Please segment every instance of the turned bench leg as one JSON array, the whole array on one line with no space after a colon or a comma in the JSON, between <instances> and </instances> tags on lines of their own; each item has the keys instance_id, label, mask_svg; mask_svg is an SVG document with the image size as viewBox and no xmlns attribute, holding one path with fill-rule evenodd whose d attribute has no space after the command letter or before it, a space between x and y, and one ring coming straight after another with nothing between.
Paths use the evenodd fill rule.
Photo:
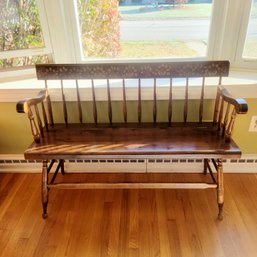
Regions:
<instances>
[{"instance_id":1,"label":"turned bench leg","mask_svg":"<svg viewBox=\"0 0 257 257\"><path fill-rule=\"evenodd\" d=\"M42 215L44 219L47 217L47 213L48 197L48 177L47 164L47 160L45 160L43 161L42 172L42 201L43 213Z\"/></svg>"},{"instance_id":2,"label":"turned bench leg","mask_svg":"<svg viewBox=\"0 0 257 257\"><path fill-rule=\"evenodd\" d=\"M223 214L224 196L224 192L223 175L223 166L222 159L218 159L217 177L217 199L219 211L218 215L218 219L221 220L223 219Z\"/></svg>"}]
</instances>

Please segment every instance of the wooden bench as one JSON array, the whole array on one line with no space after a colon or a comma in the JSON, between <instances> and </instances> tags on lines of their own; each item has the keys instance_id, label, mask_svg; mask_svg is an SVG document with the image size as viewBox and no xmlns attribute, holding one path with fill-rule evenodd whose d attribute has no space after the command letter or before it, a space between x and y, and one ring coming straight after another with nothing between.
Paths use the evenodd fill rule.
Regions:
<instances>
[{"instance_id":1,"label":"wooden bench","mask_svg":"<svg viewBox=\"0 0 257 257\"><path fill-rule=\"evenodd\" d=\"M247 103L241 98L233 98L221 85L223 76L228 76L229 70L229 61L202 61L200 62L174 62L152 63L56 64L36 65L37 79L45 81L45 89L41 91L37 97L17 102L17 111L28 115L34 140L25 152L25 160L42 160L42 193L43 217L47 217L48 191L52 188L157 188L215 188L217 192L217 198L219 213L217 218L222 219L223 215L224 192L223 179L223 160L241 157L241 151L231 138L236 115L247 112ZM120 183L57 183L55 179L58 172L65 173L65 160L86 160L94 157L112 159L157 158L175 159L199 158L203 159L203 169L205 174L209 171L212 179L211 183L184 183ZM200 109L194 111L199 113L198 121L188 121L188 115L190 107L189 95L192 77L201 81L198 104ZM142 84L147 78L152 88L152 120L147 123L142 122ZM211 120L204 117L205 94L207 77L217 77L217 96L213 103L213 107L207 106L213 113ZM158 121L158 101L157 92L159 80L166 80L168 84L166 119L163 123ZM96 98L96 82L102 81L102 92L106 91L107 103L108 123L99 123L99 102ZM112 84L114 80L119 82L122 100L118 108L122 109L123 121L114 122L114 101L112 101ZM130 81L136 82L137 97L136 102L137 106L136 117L131 117L127 106L129 102L127 99L128 85ZM179 81L184 81L184 85L179 87L184 90L183 109L179 122L173 118L176 108L175 84ZM56 107L51 100L50 90L49 86L55 80L60 87L62 107ZM74 93L76 100L76 109L69 110L70 104L67 100L65 84L68 80L74 84ZM88 104L92 104L91 113L85 107L85 102L81 93L84 89L83 85L87 83L92 97ZM54 114L62 109L63 122L54 122ZM84 122L88 115L92 115L94 122L88 123ZM58 162L55 172L50 174L53 165ZM76 116L78 121L73 122ZM128 122L133 119L137 122Z\"/></svg>"}]
</instances>

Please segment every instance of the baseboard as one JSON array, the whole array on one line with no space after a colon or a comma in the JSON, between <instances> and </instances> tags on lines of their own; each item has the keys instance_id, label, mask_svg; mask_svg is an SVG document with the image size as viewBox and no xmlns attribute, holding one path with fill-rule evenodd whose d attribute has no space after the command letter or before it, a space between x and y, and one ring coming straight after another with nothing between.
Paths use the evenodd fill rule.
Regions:
<instances>
[{"instance_id":1,"label":"baseboard","mask_svg":"<svg viewBox=\"0 0 257 257\"><path fill-rule=\"evenodd\" d=\"M154 157L149 159L133 159L129 160L117 159L101 159L93 158L89 160L71 160L65 161L65 170L72 172L79 172L116 173L120 172L135 173L150 173L183 172L188 173L193 172L195 173L203 171L203 161L200 159L155 159ZM23 155L0 155L0 173L40 173L42 165L40 161L25 160ZM224 173L257 173L257 155L243 155L241 159L232 159L224 161Z\"/></svg>"}]
</instances>

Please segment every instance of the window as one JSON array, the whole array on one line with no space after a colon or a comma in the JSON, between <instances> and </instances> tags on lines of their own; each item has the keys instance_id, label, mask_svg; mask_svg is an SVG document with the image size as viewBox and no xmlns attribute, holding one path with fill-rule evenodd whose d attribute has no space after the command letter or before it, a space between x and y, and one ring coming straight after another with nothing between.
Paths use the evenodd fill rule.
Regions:
<instances>
[{"instance_id":1,"label":"window","mask_svg":"<svg viewBox=\"0 0 257 257\"><path fill-rule=\"evenodd\" d=\"M243 58L252 59L257 59L257 0L253 0L251 10L247 32L246 37L243 53Z\"/></svg>"},{"instance_id":2,"label":"window","mask_svg":"<svg viewBox=\"0 0 257 257\"><path fill-rule=\"evenodd\" d=\"M140 0L135 1L127 0L120 1L116 0L109 1L103 0L97 1L83 0L77 0L77 8L79 19L79 23L80 41L82 45L84 59L85 58L179 58L206 57L209 34L212 9L212 0L199 1L179 0L148 1Z\"/></svg>"},{"instance_id":3,"label":"window","mask_svg":"<svg viewBox=\"0 0 257 257\"><path fill-rule=\"evenodd\" d=\"M228 0L101 0L67 0L63 1L41 0L0 0L0 69L5 72L5 68L29 65L38 62L45 62L52 61L56 63L95 62L122 62L128 59L139 61L146 59L160 60L180 58L187 59L228 59L231 63L231 67L257 69L256 35L257 5L257 0L232 1Z\"/></svg>"},{"instance_id":4,"label":"window","mask_svg":"<svg viewBox=\"0 0 257 257\"><path fill-rule=\"evenodd\" d=\"M102 58L115 57L118 55L120 48L120 37L119 39L120 32L119 17L118 0L108 1L101 0L99 1L77 0L77 6L79 15L80 33L80 39L82 43L84 56L87 57L98 57Z\"/></svg>"},{"instance_id":5,"label":"window","mask_svg":"<svg viewBox=\"0 0 257 257\"><path fill-rule=\"evenodd\" d=\"M47 55L51 52L50 45L45 36L47 31L43 32L40 20L44 20L42 15L42 19L40 19L37 2L36 0L1 0L0 3L0 69L13 68L15 67L32 65L36 63L44 63L49 61L49 56Z\"/></svg>"}]
</instances>

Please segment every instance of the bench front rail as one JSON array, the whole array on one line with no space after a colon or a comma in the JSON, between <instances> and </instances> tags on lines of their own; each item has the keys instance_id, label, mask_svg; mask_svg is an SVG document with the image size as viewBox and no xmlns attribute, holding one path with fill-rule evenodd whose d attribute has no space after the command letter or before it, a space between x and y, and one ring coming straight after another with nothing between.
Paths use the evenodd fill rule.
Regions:
<instances>
[{"instance_id":1,"label":"bench front rail","mask_svg":"<svg viewBox=\"0 0 257 257\"><path fill-rule=\"evenodd\" d=\"M223 215L224 192L223 179L223 159L236 158L241 157L241 151L231 138L237 114L247 113L247 104L244 99L232 97L222 85L222 77L228 76L229 68L229 61L204 61L202 62L174 62L152 63L86 64L58 64L36 65L38 80L45 80L45 89L40 92L37 97L23 100L17 103L17 112L26 113L30 122L32 135L35 140L25 152L25 159L42 160L43 164L42 173L42 192L43 216L47 217L48 192L50 188L216 188L219 208L219 220ZM60 183L56 183L55 179L59 171L65 173L64 164L65 160L89 159L93 157L102 158L128 159L141 157L146 159L154 156L165 158L202 158L204 165L204 173L210 172L213 183ZM218 77L217 94L213 109L213 120L206 120L204 114L206 77ZM169 79L169 91L167 109L167 121L158 123L158 110L157 83L158 79ZM152 120L146 123L142 122L142 83L143 79L152 79L153 83L152 112ZM199 98L198 121L190 121L188 113L190 108L189 94L190 78L201 78L201 92ZM105 81L107 95L108 123L99 123L99 108L96 93L95 83L98 79ZM137 108L137 122L128 122L129 112L127 96L127 82L132 79L138 81ZM185 92L182 117L182 122L175 121L173 117L176 110L174 91L174 81L178 78L183 78L185 82ZM60 86L63 122L56 123L54 119L54 105L51 101L50 91L48 85L50 80L57 80ZM122 109L123 121L113 122L114 105L111 92L111 83L113 79L121 81L122 93ZM84 116L88 114L88 110L84 110L84 105L81 99L81 88L85 80L90 81L92 98L93 123L85 123ZM66 99L64 83L67 79L75 82L75 90L77 110L70 110ZM78 117L76 123L69 123L70 115ZM58 163L50 181L49 174L55 163Z\"/></svg>"}]
</instances>

